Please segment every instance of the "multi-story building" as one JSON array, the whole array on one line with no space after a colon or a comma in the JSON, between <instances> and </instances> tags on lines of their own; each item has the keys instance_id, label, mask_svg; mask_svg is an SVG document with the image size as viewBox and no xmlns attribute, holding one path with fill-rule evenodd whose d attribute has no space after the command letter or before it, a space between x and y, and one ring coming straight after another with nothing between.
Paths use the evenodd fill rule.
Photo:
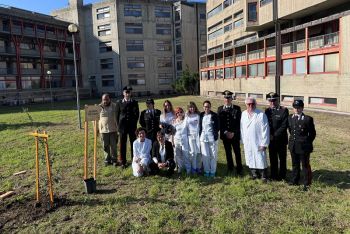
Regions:
<instances>
[{"instance_id":1,"label":"multi-story building","mask_svg":"<svg viewBox=\"0 0 350 234\"><path fill-rule=\"evenodd\" d=\"M90 85L99 93L108 92L118 96L125 85L132 85L135 94L142 95L169 93L173 92L172 84L177 76L181 75L182 70L188 65L192 71L198 71L199 67L198 56L206 51L205 20L205 4L154 0L145 1L141 0L107 0L92 4L84 5L82 0L70 0L67 8L56 10L51 14L78 24L80 29L82 64L82 76L89 80Z\"/></svg>"},{"instance_id":2,"label":"multi-story building","mask_svg":"<svg viewBox=\"0 0 350 234\"><path fill-rule=\"evenodd\" d=\"M304 100L306 107L346 112L350 112L350 56L350 2L346 0L278 0L278 21L281 26L281 71L280 86L281 102L288 106L296 98ZM276 58L275 29L275 22L273 18L273 0L207 0L207 13L208 53L200 58L201 88L201 95L208 96L219 96L223 90L229 89L234 92L237 99L243 99L250 95L256 97L260 102L264 102L266 94L275 90Z\"/></svg>"},{"instance_id":3,"label":"multi-story building","mask_svg":"<svg viewBox=\"0 0 350 234\"><path fill-rule=\"evenodd\" d=\"M0 103L5 104L17 104L54 99L63 99L75 97L75 84L72 37L67 28L69 23L55 18L51 16L2 5L0 5ZM79 37L77 36L78 74L80 80L79 51ZM46 74L50 71L51 75Z\"/></svg>"}]
</instances>

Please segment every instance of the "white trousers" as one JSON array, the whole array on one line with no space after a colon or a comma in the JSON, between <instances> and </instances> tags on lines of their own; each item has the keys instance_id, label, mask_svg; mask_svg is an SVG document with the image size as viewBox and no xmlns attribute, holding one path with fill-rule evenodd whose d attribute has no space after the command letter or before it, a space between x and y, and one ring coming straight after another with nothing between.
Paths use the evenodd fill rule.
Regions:
<instances>
[{"instance_id":1,"label":"white trousers","mask_svg":"<svg viewBox=\"0 0 350 234\"><path fill-rule=\"evenodd\" d=\"M216 172L218 153L218 141L214 141L216 142L201 142L201 146L202 158L203 162L204 172L207 173L215 174Z\"/></svg>"},{"instance_id":2,"label":"white trousers","mask_svg":"<svg viewBox=\"0 0 350 234\"><path fill-rule=\"evenodd\" d=\"M201 169L202 165L202 160L200 150L198 146L199 146L199 140L197 137L193 138L194 137L189 136L189 152L191 164L192 169L196 170L197 169Z\"/></svg>"},{"instance_id":3,"label":"white trousers","mask_svg":"<svg viewBox=\"0 0 350 234\"><path fill-rule=\"evenodd\" d=\"M133 175L136 177L140 177L144 175L144 173L149 171L149 163L150 163L148 158L143 158L139 163L133 162L132 165ZM143 169L143 172L138 172L140 171L140 167L144 168Z\"/></svg>"},{"instance_id":4,"label":"white trousers","mask_svg":"<svg viewBox=\"0 0 350 234\"><path fill-rule=\"evenodd\" d=\"M178 169L178 173L181 173L183 169L186 169L186 172L189 173L191 172L191 164L189 152L189 147L187 143L183 144L180 142L174 141L175 147L174 151L175 157L175 161L177 165Z\"/></svg>"}]
</instances>

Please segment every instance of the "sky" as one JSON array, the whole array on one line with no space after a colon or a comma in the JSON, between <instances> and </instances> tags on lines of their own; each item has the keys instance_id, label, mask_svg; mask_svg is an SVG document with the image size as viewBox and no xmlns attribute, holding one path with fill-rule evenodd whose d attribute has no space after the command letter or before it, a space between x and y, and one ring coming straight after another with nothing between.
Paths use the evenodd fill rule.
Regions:
<instances>
[{"instance_id":1,"label":"sky","mask_svg":"<svg viewBox=\"0 0 350 234\"><path fill-rule=\"evenodd\" d=\"M68 5L68 0L0 0L0 4L11 6L27 10L41 13L46 14L50 14L53 10L67 7ZM104 1L102 0L84 0L84 4L99 2ZM205 0L196 0L199 2L205 2Z\"/></svg>"}]
</instances>

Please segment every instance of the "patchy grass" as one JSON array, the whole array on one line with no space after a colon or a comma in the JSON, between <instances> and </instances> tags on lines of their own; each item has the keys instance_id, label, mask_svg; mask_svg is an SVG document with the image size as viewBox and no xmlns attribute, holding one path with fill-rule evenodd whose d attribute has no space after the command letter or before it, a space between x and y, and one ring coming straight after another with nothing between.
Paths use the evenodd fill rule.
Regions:
<instances>
[{"instance_id":1,"label":"patchy grass","mask_svg":"<svg viewBox=\"0 0 350 234\"><path fill-rule=\"evenodd\" d=\"M51 109L49 104L27 106L26 108L12 107L0 107L0 192L14 190L17 195L0 202L0 231L5 233L14 232L53 232L57 233L86 232L107 232L182 233L186 232L197 233L337 233L350 231L350 174L349 170L350 160L350 117L323 113L307 113L314 117L318 136L315 141L315 151L310 158L314 175L314 182L309 192L303 192L297 187L291 187L283 182L272 182L264 184L260 181L250 181L247 168L243 177L225 176L226 165L223 147L220 141L218 168L218 175L215 179L193 176L186 176L167 178L160 176L133 178L130 166L127 170L103 166L103 157L100 141L98 141L98 173L97 184L99 193L90 195L85 194L82 178L83 170L83 154L84 132L78 129L77 117L74 102L55 103L55 107ZM49 148L53 163L54 193L59 202L54 210L48 212L45 201L42 207L34 208L35 181L34 162L34 139L27 134L39 128L49 132ZM199 97L186 96L171 98L174 106L185 106L189 100L195 101L200 108L204 99ZM45 163L41 161L41 191L46 194ZM220 100L212 100L213 110L220 104ZM22 170L27 170L26 174L16 176L12 174ZM155 106L160 109L163 99L158 99ZM288 157L288 176L291 169L290 155ZM144 102L140 100L140 110L145 108ZM90 147L90 170L92 162L92 149ZM85 103L97 103L99 100L90 100ZM92 129L89 142L92 147Z\"/></svg>"}]
</instances>

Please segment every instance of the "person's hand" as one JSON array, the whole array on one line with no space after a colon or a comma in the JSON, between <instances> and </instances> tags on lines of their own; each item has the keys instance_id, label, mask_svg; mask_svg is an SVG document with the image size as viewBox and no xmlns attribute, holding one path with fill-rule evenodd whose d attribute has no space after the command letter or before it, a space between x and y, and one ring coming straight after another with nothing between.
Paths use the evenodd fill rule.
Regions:
<instances>
[{"instance_id":1,"label":"person's hand","mask_svg":"<svg viewBox=\"0 0 350 234\"><path fill-rule=\"evenodd\" d=\"M226 138L228 139L232 139L234 135L234 133L232 132L226 132Z\"/></svg>"},{"instance_id":2,"label":"person's hand","mask_svg":"<svg viewBox=\"0 0 350 234\"><path fill-rule=\"evenodd\" d=\"M267 147L263 146L259 146L259 150L257 151L263 152L261 151L265 151Z\"/></svg>"},{"instance_id":3,"label":"person's hand","mask_svg":"<svg viewBox=\"0 0 350 234\"><path fill-rule=\"evenodd\" d=\"M161 168L161 169L166 167L166 164L164 163L158 163L158 167Z\"/></svg>"}]
</instances>

